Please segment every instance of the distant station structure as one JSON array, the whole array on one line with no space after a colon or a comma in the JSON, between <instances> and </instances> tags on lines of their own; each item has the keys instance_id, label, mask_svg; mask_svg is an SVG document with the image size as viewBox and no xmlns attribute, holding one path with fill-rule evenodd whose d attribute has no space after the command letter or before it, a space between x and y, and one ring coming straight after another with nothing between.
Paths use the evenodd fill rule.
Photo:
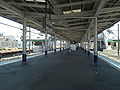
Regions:
<instances>
[{"instance_id":1,"label":"distant station structure","mask_svg":"<svg viewBox=\"0 0 120 90\"><path fill-rule=\"evenodd\" d=\"M18 46L18 42L15 38L14 36L4 36L4 34L2 33L0 33L0 47L1 49L6 48L17 48Z\"/></svg>"}]
</instances>

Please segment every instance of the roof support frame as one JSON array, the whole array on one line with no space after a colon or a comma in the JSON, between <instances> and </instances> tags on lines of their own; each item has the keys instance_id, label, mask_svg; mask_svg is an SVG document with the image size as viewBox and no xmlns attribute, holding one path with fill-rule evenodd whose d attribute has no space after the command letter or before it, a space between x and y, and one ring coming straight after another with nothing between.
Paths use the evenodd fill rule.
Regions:
<instances>
[{"instance_id":1,"label":"roof support frame","mask_svg":"<svg viewBox=\"0 0 120 90\"><path fill-rule=\"evenodd\" d=\"M24 15L25 14L18 9L6 3L5 1L1 0L0 2L0 6L9 11L15 14L20 16L21 18L22 20L22 18ZM36 25L40 26L41 28L41 25L36 22L32 20L26 16L28 20L29 20L35 24Z\"/></svg>"},{"instance_id":2,"label":"roof support frame","mask_svg":"<svg viewBox=\"0 0 120 90\"><path fill-rule=\"evenodd\" d=\"M59 7L59 8L71 6L84 4L88 4L99 0L86 0L88 1L83 1L75 2L67 4L55 5L55 7Z\"/></svg>"}]
</instances>

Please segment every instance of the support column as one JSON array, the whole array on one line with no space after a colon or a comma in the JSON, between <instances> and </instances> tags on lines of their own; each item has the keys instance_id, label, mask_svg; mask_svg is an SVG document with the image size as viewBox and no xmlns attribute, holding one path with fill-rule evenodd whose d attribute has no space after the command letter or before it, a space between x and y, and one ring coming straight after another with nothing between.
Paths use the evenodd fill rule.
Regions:
<instances>
[{"instance_id":1,"label":"support column","mask_svg":"<svg viewBox=\"0 0 120 90\"><path fill-rule=\"evenodd\" d=\"M64 40L64 49L66 49L66 40Z\"/></svg>"},{"instance_id":2,"label":"support column","mask_svg":"<svg viewBox=\"0 0 120 90\"><path fill-rule=\"evenodd\" d=\"M30 50L30 45L31 33L30 26L29 29L29 55L31 51Z\"/></svg>"},{"instance_id":3,"label":"support column","mask_svg":"<svg viewBox=\"0 0 120 90\"><path fill-rule=\"evenodd\" d=\"M83 38L83 52L85 52L85 35Z\"/></svg>"},{"instance_id":4,"label":"support column","mask_svg":"<svg viewBox=\"0 0 120 90\"><path fill-rule=\"evenodd\" d=\"M80 46L83 51L83 40L82 41L81 39Z\"/></svg>"},{"instance_id":5,"label":"support column","mask_svg":"<svg viewBox=\"0 0 120 90\"><path fill-rule=\"evenodd\" d=\"M81 41L81 47L83 51L83 37Z\"/></svg>"},{"instance_id":6,"label":"support column","mask_svg":"<svg viewBox=\"0 0 120 90\"><path fill-rule=\"evenodd\" d=\"M62 44L61 40L61 36L60 38L60 52L61 50Z\"/></svg>"},{"instance_id":7,"label":"support column","mask_svg":"<svg viewBox=\"0 0 120 90\"><path fill-rule=\"evenodd\" d=\"M84 49L83 44L83 40L82 43L82 49Z\"/></svg>"},{"instance_id":8,"label":"support column","mask_svg":"<svg viewBox=\"0 0 120 90\"><path fill-rule=\"evenodd\" d=\"M85 53L85 38L83 38L83 47Z\"/></svg>"},{"instance_id":9,"label":"support column","mask_svg":"<svg viewBox=\"0 0 120 90\"><path fill-rule=\"evenodd\" d=\"M63 41L63 51L64 49L64 39Z\"/></svg>"},{"instance_id":10,"label":"support column","mask_svg":"<svg viewBox=\"0 0 120 90\"><path fill-rule=\"evenodd\" d=\"M56 36L55 34L54 45L54 50L56 53Z\"/></svg>"},{"instance_id":11,"label":"support column","mask_svg":"<svg viewBox=\"0 0 120 90\"><path fill-rule=\"evenodd\" d=\"M90 54L90 49L89 51L90 41L90 30L88 30L88 57Z\"/></svg>"},{"instance_id":12,"label":"support column","mask_svg":"<svg viewBox=\"0 0 120 90\"><path fill-rule=\"evenodd\" d=\"M69 41L67 41L67 48L70 48Z\"/></svg>"},{"instance_id":13,"label":"support column","mask_svg":"<svg viewBox=\"0 0 120 90\"><path fill-rule=\"evenodd\" d=\"M23 50L22 59L22 63L25 64L26 62L26 30L27 32L26 27L26 16L24 16L23 19Z\"/></svg>"},{"instance_id":14,"label":"support column","mask_svg":"<svg viewBox=\"0 0 120 90\"><path fill-rule=\"evenodd\" d=\"M47 18L47 11L45 14L45 21L44 25L45 31L45 55L47 55L48 47L47 34L47 30L46 26L47 20L46 22ZM45 0L46 2L45 7L46 12L47 10L47 0Z\"/></svg>"},{"instance_id":15,"label":"support column","mask_svg":"<svg viewBox=\"0 0 120 90\"><path fill-rule=\"evenodd\" d=\"M97 66L98 60L98 55L97 44L98 40L97 31L97 16L95 19L95 32L94 36L95 34L94 39L94 65Z\"/></svg>"},{"instance_id":16,"label":"support column","mask_svg":"<svg viewBox=\"0 0 120 90\"><path fill-rule=\"evenodd\" d=\"M83 51L84 53L84 37L82 40L82 45Z\"/></svg>"},{"instance_id":17,"label":"support column","mask_svg":"<svg viewBox=\"0 0 120 90\"><path fill-rule=\"evenodd\" d=\"M85 38L85 54L87 49L86 37Z\"/></svg>"},{"instance_id":18,"label":"support column","mask_svg":"<svg viewBox=\"0 0 120 90\"><path fill-rule=\"evenodd\" d=\"M47 31L45 31L45 55L47 55L48 47L47 35Z\"/></svg>"},{"instance_id":19,"label":"support column","mask_svg":"<svg viewBox=\"0 0 120 90\"><path fill-rule=\"evenodd\" d=\"M118 26L118 55L119 57L119 52L120 48L119 45L120 47L119 36L119 23Z\"/></svg>"},{"instance_id":20,"label":"support column","mask_svg":"<svg viewBox=\"0 0 120 90\"><path fill-rule=\"evenodd\" d=\"M66 41L66 48L68 49L69 48L68 41Z\"/></svg>"},{"instance_id":21,"label":"support column","mask_svg":"<svg viewBox=\"0 0 120 90\"><path fill-rule=\"evenodd\" d=\"M83 39L82 43L83 53L84 51L84 41Z\"/></svg>"}]
</instances>

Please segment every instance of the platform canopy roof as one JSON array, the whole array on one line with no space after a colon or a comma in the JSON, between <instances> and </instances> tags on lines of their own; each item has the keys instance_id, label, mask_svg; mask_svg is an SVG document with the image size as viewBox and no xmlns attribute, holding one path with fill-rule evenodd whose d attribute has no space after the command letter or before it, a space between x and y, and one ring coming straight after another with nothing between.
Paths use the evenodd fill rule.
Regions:
<instances>
[{"instance_id":1,"label":"platform canopy roof","mask_svg":"<svg viewBox=\"0 0 120 90\"><path fill-rule=\"evenodd\" d=\"M92 37L94 34L94 19L90 17L97 17L98 19L98 33L99 33L113 25L115 23L119 21L120 17L120 0L47 0L48 4L47 9L45 9L46 2L44 1L46 0L0 0L0 16L7 18L22 24L23 22L23 20L22 19L25 14L27 17L27 25L34 28L44 32L44 29L42 28L43 22L43 17L45 17L45 13L50 14L46 16L49 17L50 17L52 22L53 26L52 25L53 32L48 32L52 35L55 33L71 41L81 41L87 30L91 30L90 31Z\"/></svg>"}]
</instances>

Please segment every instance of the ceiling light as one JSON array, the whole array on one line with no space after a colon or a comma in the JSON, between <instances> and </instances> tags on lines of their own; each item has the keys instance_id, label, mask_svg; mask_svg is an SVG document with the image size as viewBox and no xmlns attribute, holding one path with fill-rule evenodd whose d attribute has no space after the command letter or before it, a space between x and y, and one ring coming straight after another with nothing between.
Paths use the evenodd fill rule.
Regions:
<instances>
[{"instance_id":1,"label":"ceiling light","mask_svg":"<svg viewBox=\"0 0 120 90\"><path fill-rule=\"evenodd\" d=\"M32 1L41 2L47 2L44 0L25 0L27 1L31 1L34 2Z\"/></svg>"},{"instance_id":2,"label":"ceiling light","mask_svg":"<svg viewBox=\"0 0 120 90\"><path fill-rule=\"evenodd\" d=\"M41 2L47 2L44 0L36 0L34 1Z\"/></svg>"},{"instance_id":3,"label":"ceiling light","mask_svg":"<svg viewBox=\"0 0 120 90\"><path fill-rule=\"evenodd\" d=\"M33 0L25 0L28 1L35 1Z\"/></svg>"},{"instance_id":4,"label":"ceiling light","mask_svg":"<svg viewBox=\"0 0 120 90\"><path fill-rule=\"evenodd\" d=\"M70 11L64 11L63 14L69 14L73 12Z\"/></svg>"},{"instance_id":5,"label":"ceiling light","mask_svg":"<svg viewBox=\"0 0 120 90\"><path fill-rule=\"evenodd\" d=\"M77 10L72 10L72 12L81 12L81 9L75 9Z\"/></svg>"},{"instance_id":6,"label":"ceiling light","mask_svg":"<svg viewBox=\"0 0 120 90\"><path fill-rule=\"evenodd\" d=\"M63 10L63 14L77 13L82 11L80 10L82 9L76 9L76 10L64 11Z\"/></svg>"}]
</instances>

